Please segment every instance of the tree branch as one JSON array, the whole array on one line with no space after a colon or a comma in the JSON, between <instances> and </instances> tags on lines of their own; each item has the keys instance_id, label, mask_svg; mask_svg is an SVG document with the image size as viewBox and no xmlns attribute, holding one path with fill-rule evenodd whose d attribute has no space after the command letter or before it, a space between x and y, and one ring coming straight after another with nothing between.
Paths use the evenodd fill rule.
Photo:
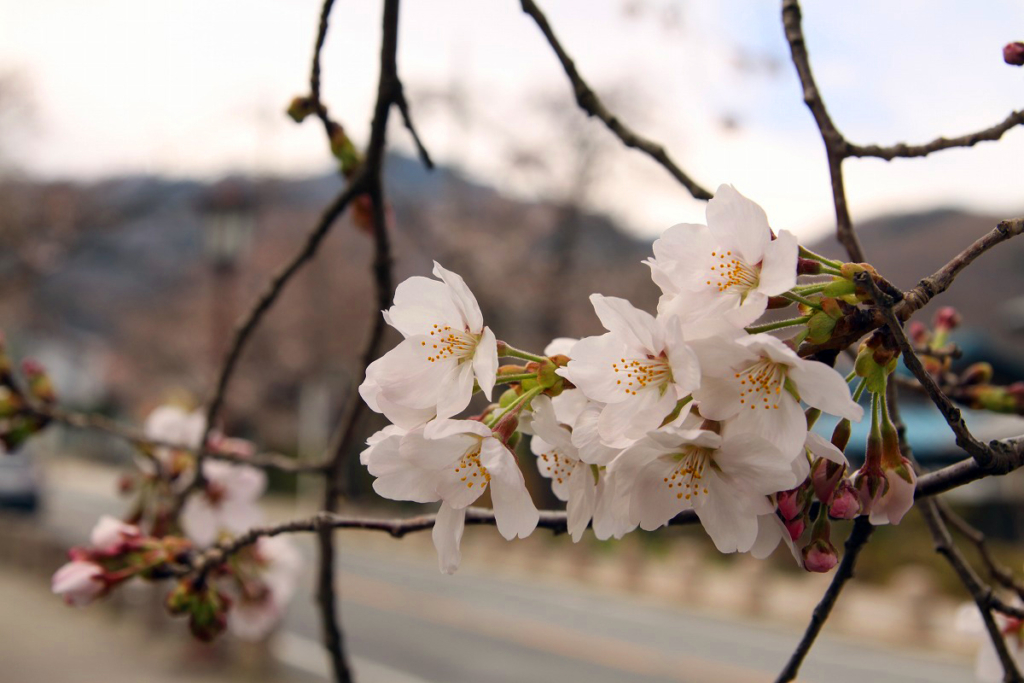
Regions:
<instances>
[{"instance_id":1,"label":"tree branch","mask_svg":"<svg viewBox=\"0 0 1024 683\"><path fill-rule=\"evenodd\" d=\"M380 518L344 516L332 512L322 511L309 518L291 521L271 526L255 527L241 535L213 546L193 558L191 563L173 568L176 576L207 571L261 538L294 533L323 533L338 529L355 529L385 532L397 540L408 534L433 529L437 514L420 515L415 517L386 519ZM567 532L568 519L566 511L540 511L538 527L559 534ZM466 510L466 526L496 526L494 510L469 506ZM692 510L686 510L671 520L668 525L678 526L698 523L698 518Z\"/></svg>"},{"instance_id":2,"label":"tree branch","mask_svg":"<svg viewBox=\"0 0 1024 683\"><path fill-rule=\"evenodd\" d=\"M955 529L975 547L992 580L1013 591L1022 599L1024 599L1024 583L1018 580L1008 568L997 562L988 547L985 535L979 530L970 524L958 514L943 499L937 499L938 511L945 523Z\"/></svg>"},{"instance_id":3,"label":"tree branch","mask_svg":"<svg viewBox=\"0 0 1024 683\"><path fill-rule=\"evenodd\" d=\"M852 531L845 544L845 552L828 588L815 608L805 633L783 669L776 679L776 683L786 683L795 679L803 662L828 618L841 592L848 580L853 577L854 566L861 549L866 545L874 529L866 516L860 516L855 521Z\"/></svg>"},{"instance_id":4,"label":"tree branch","mask_svg":"<svg viewBox=\"0 0 1024 683\"><path fill-rule=\"evenodd\" d=\"M995 597L990 587L984 584L976 574L953 542L947 526L940 516L939 507L942 503L937 497L920 501L918 507L932 535L935 550L947 559L975 601L985 623L986 629L1004 669L1004 681L1018 683L1022 680L1012 657L1007 649L1005 641L995 622L991 611L997 604L1002 605L1002 601ZM891 383L886 386L889 410L897 431L901 454L910 461L915 470L919 471L920 467L906 438L906 427L901 418L898 402L898 387Z\"/></svg>"},{"instance_id":5,"label":"tree branch","mask_svg":"<svg viewBox=\"0 0 1024 683\"><path fill-rule=\"evenodd\" d=\"M577 103L584 112L601 120L627 147L637 149L647 154L662 166L697 199L709 200L713 195L709 191L700 185L681 169L669 156L663 146L638 134L621 122L617 116L608 110L597 95L580 75L572 59L567 53L555 35L546 17L533 0L521 0L522 10L534 19L558 58L572 86Z\"/></svg>"},{"instance_id":6,"label":"tree branch","mask_svg":"<svg viewBox=\"0 0 1024 683\"><path fill-rule=\"evenodd\" d=\"M238 324L230 347L222 364L214 392L206 412L206 424L201 443L201 450L197 453L196 474L190 487L185 491L185 495L202 486L203 480L201 462L206 451L205 447L224 401L227 389L239 359L247 343L263 318L276 301L292 277L314 256L322 241L351 201L365 190L365 173L359 173L328 207L308 235L304 244L279 270L271 279L266 288Z\"/></svg>"},{"instance_id":7,"label":"tree branch","mask_svg":"<svg viewBox=\"0 0 1024 683\"><path fill-rule=\"evenodd\" d=\"M864 253L853 226L848 207L842 170L842 162L846 155L847 142L835 125L827 110L813 75L802 29L802 14L798 0L784 0L782 7L782 20L787 41L790 47L791 56L803 89L803 99L813 116L825 146L837 223L836 235L853 262L864 262Z\"/></svg>"},{"instance_id":8,"label":"tree branch","mask_svg":"<svg viewBox=\"0 0 1024 683\"><path fill-rule=\"evenodd\" d=\"M963 419L960 411L940 389L931 374L927 372L912 347L893 309L895 302L878 287L869 273L863 272L855 276L856 283L870 293L884 315L887 329L896 341L902 353L904 362L921 384L932 401L938 408L955 436L957 445L964 449L978 464L982 469L987 471L997 465L996 452L976 439L970 431Z\"/></svg>"},{"instance_id":9,"label":"tree branch","mask_svg":"<svg viewBox=\"0 0 1024 683\"><path fill-rule=\"evenodd\" d=\"M942 555L948 561L975 602L983 619L987 632L1004 670L1004 682L1009 683L1020 683L1024 682L1016 663L1007 648L1005 640L992 614L993 604L995 600L991 587L987 586L974 571L954 543L947 528L940 517L935 500L927 499L919 507L931 533L936 552Z\"/></svg>"},{"instance_id":10,"label":"tree branch","mask_svg":"<svg viewBox=\"0 0 1024 683\"><path fill-rule=\"evenodd\" d=\"M121 439L138 448L147 456L151 450L159 448L198 454L199 450L190 445L179 444L150 438L141 431L134 428L98 414L68 411L55 407L40 404L31 406L30 412L48 421L61 424L76 429L100 432ZM285 455L271 452L259 452L250 456L207 449L202 452L206 458L286 472L314 472L323 470L323 463L304 463Z\"/></svg>"},{"instance_id":11,"label":"tree branch","mask_svg":"<svg viewBox=\"0 0 1024 683\"><path fill-rule=\"evenodd\" d=\"M909 145L901 142L891 146L846 144L846 157L868 157L879 158L888 161L898 158L906 158L923 157L935 152L952 148L971 147L982 141L997 141L1009 130L1024 123L1024 110L1019 110L1010 113L1003 121L989 128L954 138L940 137L928 143L919 145Z\"/></svg>"},{"instance_id":12,"label":"tree branch","mask_svg":"<svg viewBox=\"0 0 1024 683\"><path fill-rule=\"evenodd\" d=\"M959 274L978 257L996 245L1024 233L1024 218L1016 218L1002 221L991 231L977 240L933 274L921 280L917 286L905 294L904 302L900 304L898 312L901 319L905 320L939 294L945 291Z\"/></svg>"}]
</instances>

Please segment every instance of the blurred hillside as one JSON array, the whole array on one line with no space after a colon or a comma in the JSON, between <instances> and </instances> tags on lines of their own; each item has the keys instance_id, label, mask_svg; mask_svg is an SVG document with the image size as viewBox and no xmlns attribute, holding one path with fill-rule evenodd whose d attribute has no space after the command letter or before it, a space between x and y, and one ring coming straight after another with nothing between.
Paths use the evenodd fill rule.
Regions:
<instances>
[{"instance_id":1,"label":"blurred hillside","mask_svg":"<svg viewBox=\"0 0 1024 683\"><path fill-rule=\"evenodd\" d=\"M37 355L50 367L66 404L97 407L136 421L174 391L204 400L237 319L265 285L268 276L297 249L322 210L342 186L336 175L296 180L234 178L226 184L246 199L243 220L251 225L228 269L217 263L209 247L211 189L197 182L145 177L118 178L91 185L10 181L0 186L0 320L16 355ZM442 170L429 174L413 160L395 156L387 162L389 200L392 209L396 283L411 275L429 275L432 259L463 275L479 299L486 319L499 336L518 346L540 350L553 336L589 334L600 329L586 296L594 292L623 296L652 309L658 295L640 261L649 254L649 245L626 235L605 218L581 213L572 206L522 204ZM296 449L296 412L312 413L314 421L330 423L357 378L352 377L374 311L370 268L371 240L345 217L337 224L314 261L296 277L266 319L243 358L229 395L227 417L231 431L245 436L257 421L262 442L290 453Z\"/></svg>"},{"instance_id":2,"label":"blurred hillside","mask_svg":"<svg viewBox=\"0 0 1024 683\"><path fill-rule=\"evenodd\" d=\"M17 356L36 355L51 369L65 404L104 410L135 422L171 395L205 399L236 321L279 265L293 254L342 183L335 175L295 180L234 178L212 188L197 182L149 177L118 178L90 185L12 180L0 184L0 322ZM651 245L626 234L608 219L565 205L523 203L441 169L429 174L413 159L390 157L387 182L392 211L396 282L413 274L429 275L432 259L463 275L480 300L486 319L500 339L538 351L554 336L582 336L600 330L587 298L593 292L623 296L652 311L658 294L641 262ZM228 431L244 436L259 430L261 444L287 452L318 450L357 378L353 376L373 312L370 239L345 217L334 229L315 260L298 275L266 319L244 356L228 397ZM1024 243L1011 242L993 251L962 275L942 300L961 309L968 329L960 342L988 355L996 353L1003 374L1023 376L1019 346L1024 320L1024 288ZM868 258L901 287L910 287L996 223L998 218L944 211L883 219L863 224L861 233ZM227 190L240 198L232 221L250 226L235 242L229 258L211 248L212 208ZM839 256L833 239L814 248ZM987 304L992 287L1006 293Z\"/></svg>"}]
</instances>

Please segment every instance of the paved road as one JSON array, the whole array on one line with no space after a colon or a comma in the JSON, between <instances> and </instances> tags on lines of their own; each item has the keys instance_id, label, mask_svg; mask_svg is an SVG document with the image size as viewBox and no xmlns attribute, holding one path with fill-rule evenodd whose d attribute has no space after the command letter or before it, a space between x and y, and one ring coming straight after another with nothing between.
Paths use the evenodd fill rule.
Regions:
<instances>
[{"instance_id":1,"label":"paved road","mask_svg":"<svg viewBox=\"0 0 1024 683\"><path fill-rule=\"evenodd\" d=\"M462 570L456 576L441 576L433 562L396 559L375 551L345 548L341 556L342 611L349 645L362 683L574 683L581 680L590 683L724 683L773 680L800 634L733 621L717 620L673 608L655 606L621 597L612 597L576 586L534 585ZM945 661L938 655L924 657L825 638L819 642L804 668L801 680L825 683L861 683L866 680L935 683L970 681L970 667L956 660ZM100 513L120 511L116 499L71 486L53 491L44 524L67 545L81 542ZM308 674L326 676L325 660L317 643L319 624L315 608L298 594L274 650L279 660ZM312 545L307 537L300 542L304 553L312 560Z\"/></svg>"}]
</instances>

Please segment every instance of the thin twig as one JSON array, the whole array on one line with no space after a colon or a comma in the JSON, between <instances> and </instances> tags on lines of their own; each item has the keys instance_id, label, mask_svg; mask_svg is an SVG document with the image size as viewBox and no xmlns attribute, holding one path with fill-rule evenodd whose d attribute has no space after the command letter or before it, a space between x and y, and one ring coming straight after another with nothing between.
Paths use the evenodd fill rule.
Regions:
<instances>
[{"instance_id":1,"label":"thin twig","mask_svg":"<svg viewBox=\"0 0 1024 683\"><path fill-rule=\"evenodd\" d=\"M899 306L899 315L902 320L908 319L911 314L924 306L933 298L947 289L961 272L977 258L991 248L1007 240L1024 233L1024 218L1017 218L1002 221L991 231L977 240L933 274L921 280L918 285L905 294L904 302Z\"/></svg>"},{"instance_id":2,"label":"thin twig","mask_svg":"<svg viewBox=\"0 0 1024 683\"><path fill-rule=\"evenodd\" d=\"M368 530L385 532L397 540L408 534L433 529L437 514L429 514L406 518L380 518L349 516L323 511L309 518L291 521L271 526L255 527L241 535L218 544L198 555L188 564L176 568L175 573L181 575L204 571L224 562L227 558L256 542L259 538L296 533L319 533L340 529ZM567 513L563 511L540 511L538 527L559 534L567 532ZM469 506L466 510L466 526L493 526L497 523L493 510ZM698 518L692 510L685 510L668 523L672 526L698 524Z\"/></svg>"},{"instance_id":3,"label":"thin twig","mask_svg":"<svg viewBox=\"0 0 1024 683\"><path fill-rule=\"evenodd\" d=\"M202 450L197 454L196 473L191 486L183 493L186 495L202 486L203 481L201 463L205 450L205 446L213 429L224 401L227 389L238 361L251 336L290 280L315 254L320 244L351 201L365 190L365 173L359 173L322 214L303 245L280 269L271 279L266 288L237 326L232 343L223 361L214 392L206 412L206 424L200 445Z\"/></svg>"},{"instance_id":4,"label":"thin twig","mask_svg":"<svg viewBox=\"0 0 1024 683\"><path fill-rule=\"evenodd\" d=\"M948 529L943 522L938 511L936 501L931 499L927 499L918 506L930 530L936 551L946 559L954 570L978 607L990 639L1004 670L1004 682L1009 683L1020 683L1024 681L1013 657L1008 650L1004 637L992 614L993 603L998 601L993 594L992 589L981 580L954 543Z\"/></svg>"},{"instance_id":5,"label":"thin twig","mask_svg":"<svg viewBox=\"0 0 1024 683\"><path fill-rule=\"evenodd\" d=\"M983 470L988 470L996 463L997 457L993 449L983 444L971 433L963 419L960 411L940 389L932 376L925 369L906 335L899 320L893 310L895 302L877 286L869 273L865 272L855 276L856 283L870 293L885 317L887 327L901 350L904 363L919 381L931 400L939 409L956 438L957 445L964 449L974 459Z\"/></svg>"},{"instance_id":6,"label":"thin twig","mask_svg":"<svg viewBox=\"0 0 1024 683\"><path fill-rule=\"evenodd\" d=\"M1004 566L995 559L987 545L985 535L953 510L943 499L937 499L939 514L948 525L955 529L975 547L992 580L1013 591L1022 599L1024 599L1024 582L1019 581L1008 568Z\"/></svg>"},{"instance_id":7,"label":"thin twig","mask_svg":"<svg viewBox=\"0 0 1024 683\"><path fill-rule=\"evenodd\" d=\"M1006 604L994 594L990 586L983 583L954 543L940 511L944 504L937 496L916 502L932 536L935 550L946 558L978 606L990 638L1004 668L1004 681L1020 683L1020 675L992 614L992 610L1005 608L1016 611L1024 612ZM920 472L921 468L907 439L906 428L900 413L898 399L899 390L895 384L889 383L886 388L889 412L897 431L901 454L910 461L915 470Z\"/></svg>"},{"instance_id":8,"label":"thin twig","mask_svg":"<svg viewBox=\"0 0 1024 683\"><path fill-rule=\"evenodd\" d=\"M623 123L615 114L608 110L598 96L580 75L573 61L559 41L546 17L533 0L521 0L522 10L534 19L559 60L572 85L576 101L581 109L589 115L597 117L628 147L640 150L652 158L662 166L696 198L706 200L710 199L713 195L684 172L669 156L663 146L638 134Z\"/></svg>"},{"instance_id":9,"label":"thin twig","mask_svg":"<svg viewBox=\"0 0 1024 683\"><path fill-rule=\"evenodd\" d=\"M435 166L416 129L413 123L407 100L404 93L404 89L399 81L395 98L395 104L397 105L402 117L404 125L410 134L416 147L418 154L422 162L427 169L434 170Z\"/></svg>"},{"instance_id":10,"label":"thin twig","mask_svg":"<svg viewBox=\"0 0 1024 683\"><path fill-rule=\"evenodd\" d=\"M870 538L874 528L866 516L860 516L855 520L852 531L845 544L844 555L828 587L814 611L804 635L777 678L775 683L786 683L795 679L803 662L828 618L841 592L848 580L852 578L855 564L860 551Z\"/></svg>"},{"instance_id":11,"label":"thin twig","mask_svg":"<svg viewBox=\"0 0 1024 683\"><path fill-rule=\"evenodd\" d=\"M144 432L99 414L63 410L57 407L39 404L31 407L30 412L47 420L76 429L100 432L123 440L139 449L144 455L149 455L156 449L165 449L197 455L200 450L189 444L180 444L148 437ZM307 472L320 471L324 466L320 463L304 463L286 455L270 452L259 452L250 455L207 449L202 453L206 458L286 472Z\"/></svg>"},{"instance_id":12,"label":"thin twig","mask_svg":"<svg viewBox=\"0 0 1024 683\"><path fill-rule=\"evenodd\" d=\"M1024 124L1024 110L1018 110L1010 113L1003 121L989 128L954 138L940 137L928 143L919 145L911 145L900 143L890 146L847 144L846 157L867 157L880 158L888 161L897 158L906 158L923 157L935 152L948 149L971 147L980 142L987 141L997 141L1008 131L1017 126Z\"/></svg>"},{"instance_id":13,"label":"thin twig","mask_svg":"<svg viewBox=\"0 0 1024 683\"><path fill-rule=\"evenodd\" d=\"M324 0L321 11L311 64L310 77L310 100L315 113L324 125L325 132L330 139L335 125L329 116L327 109L321 101L320 81L321 69L320 64L321 54L326 40L329 24L329 18L335 0Z\"/></svg>"},{"instance_id":14,"label":"thin twig","mask_svg":"<svg viewBox=\"0 0 1024 683\"><path fill-rule=\"evenodd\" d=\"M865 261L863 251L853 226L847 203L842 168L847 143L829 115L813 75L802 29L802 15L798 0L784 0L782 8L782 18L786 39L790 46L791 56L802 86L804 101L814 118L825 146L837 223L836 236L847 252L852 261L859 262Z\"/></svg>"},{"instance_id":15,"label":"thin twig","mask_svg":"<svg viewBox=\"0 0 1024 683\"><path fill-rule=\"evenodd\" d=\"M394 289L390 246L382 178L388 119L392 106L397 106L406 118L408 113L397 70L399 14L399 0L385 0L383 14L383 29L380 58L380 75L369 143L364 163L367 195L371 204L374 242L373 270L378 311L389 308L393 300ZM320 607L324 644L330 655L338 683L349 680L344 641L338 616L334 539L331 527L322 526L317 529L319 556L317 584L317 599ZM337 445L325 467L324 513L332 514L337 511L341 494L341 474L344 462L357 432L357 428L366 406L357 396L353 396L337 437ZM362 359L361 377L369 365L381 352L385 328L383 316L376 314ZM410 120L406 119L406 124L419 146L425 165L432 167L429 156L421 145Z\"/></svg>"}]
</instances>

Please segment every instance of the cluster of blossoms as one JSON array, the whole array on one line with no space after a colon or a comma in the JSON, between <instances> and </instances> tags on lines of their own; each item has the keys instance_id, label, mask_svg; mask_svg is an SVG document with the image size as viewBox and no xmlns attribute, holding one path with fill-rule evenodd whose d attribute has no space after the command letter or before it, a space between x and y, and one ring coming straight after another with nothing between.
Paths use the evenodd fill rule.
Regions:
<instances>
[{"instance_id":1,"label":"cluster of blossoms","mask_svg":"<svg viewBox=\"0 0 1024 683\"><path fill-rule=\"evenodd\" d=\"M181 449L161 445L147 450L139 462L140 476L122 479L122 492L136 494L127 523L104 516L93 531L90 547L70 550L71 560L53 576L53 590L75 606L87 604L129 578L166 579L170 565L187 563L204 548L233 537L263 522L259 500L268 485L264 471L249 465L206 459L202 462L203 484L180 504L181 497L194 479L195 455L205 432L205 416L169 404L154 409L145 422L146 435L156 443L179 445ZM187 615L194 636L208 641L228 627L240 639L261 640L271 633L283 616L298 577L299 556L293 545L285 537L262 538L207 571L201 578L185 578L167 596L167 607L172 614ZM208 441L208 448L244 459L254 451L251 443L214 433Z\"/></svg>"},{"instance_id":2,"label":"cluster of blossoms","mask_svg":"<svg viewBox=\"0 0 1024 683\"><path fill-rule=\"evenodd\" d=\"M577 542L590 525L598 539L619 538L638 527L651 531L692 509L719 550L766 556L783 540L809 571L827 571L837 562L828 521L869 514L873 523L898 523L913 499L914 472L901 454L884 400L885 384L897 361L888 339L876 334L861 346L856 369L846 380L828 364L800 356L795 349L801 342L822 343L843 329L859 304L871 298L853 279L871 266L834 262L800 247L791 232L773 232L761 207L725 184L707 206L707 225L674 225L657 240L647 264L662 293L655 316L623 299L593 294L590 302L607 333L578 340L556 339L541 354L527 353L495 339L464 279L435 263L433 279L415 276L398 285L393 306L382 314L405 340L369 367L359 393L369 406L394 423L372 436L360 460L375 478L374 490L387 499L440 504L433 535L442 572L457 570L467 507L489 494L498 530L506 539L530 535L540 518L521 471L520 435L527 433L540 475L549 479L554 495L567 503L568 531ZM852 422L864 416L857 400L866 389L873 397L867 462L850 474L843 453ZM480 413L460 419L477 391L491 402L496 383L511 387ZM830 442L810 429L822 411L841 418ZM799 317L754 325L767 310L798 305ZM498 365L501 358L526 360L526 365ZM848 384L859 378L853 397ZM816 279L798 284L799 275Z\"/></svg>"}]
</instances>

